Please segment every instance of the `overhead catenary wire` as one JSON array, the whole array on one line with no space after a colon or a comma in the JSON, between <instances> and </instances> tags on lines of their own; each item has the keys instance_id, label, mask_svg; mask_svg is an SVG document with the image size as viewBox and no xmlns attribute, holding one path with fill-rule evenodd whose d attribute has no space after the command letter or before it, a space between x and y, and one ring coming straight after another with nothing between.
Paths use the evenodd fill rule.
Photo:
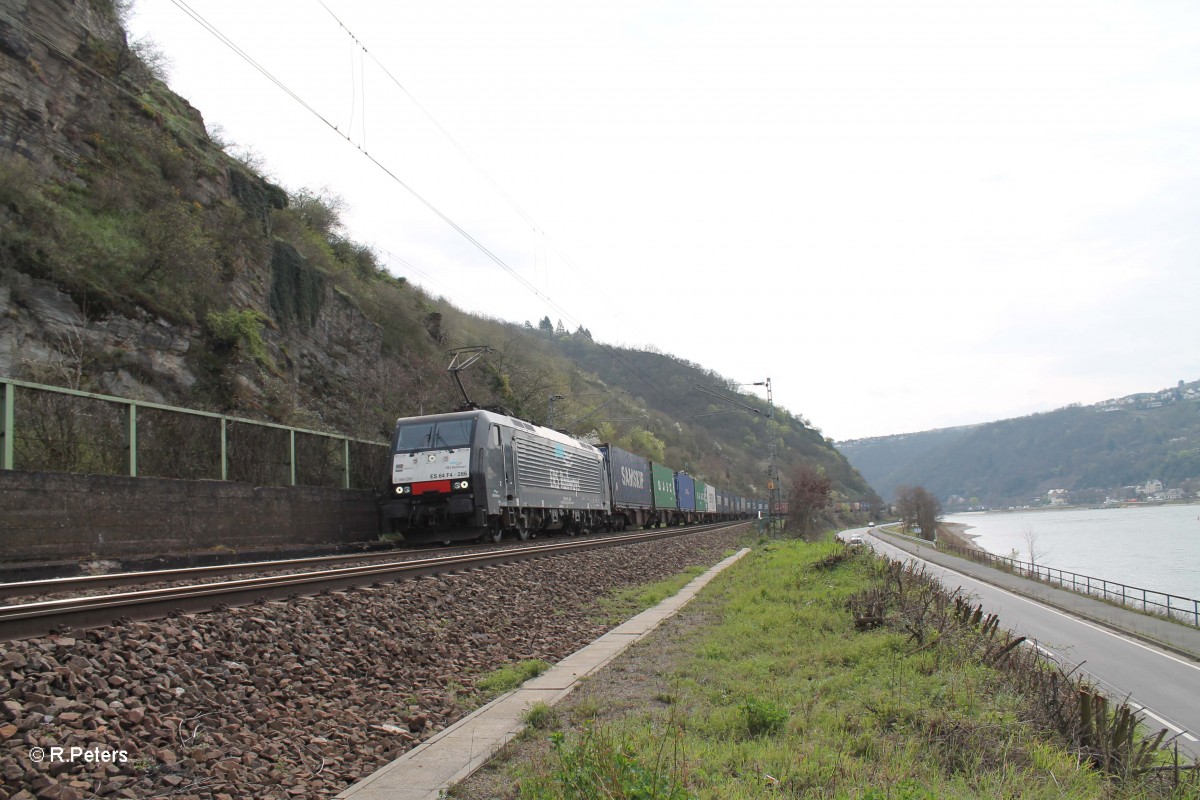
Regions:
<instances>
[{"instance_id":1,"label":"overhead catenary wire","mask_svg":"<svg viewBox=\"0 0 1200 800\"><path fill-rule=\"evenodd\" d=\"M140 104L147 104L153 106L146 97L135 94L69 53L62 50L54 42L0 9L0 16L80 68L88 72L101 81ZM164 114L163 119L169 125L175 125L192 134L200 146L221 150L208 136L207 132L196 128L188 122L171 118ZM138 188L125 179L110 166L109 171L113 178L118 182L132 189ZM408 262L381 248L387 255L428 278L432 278ZM393 309L393 313L397 313L417 325L424 323L403 312ZM453 337L447 337L444 343L454 345L463 343L455 341ZM372 299L364 297L363 299L382 309L381 305ZM40 136L50 141L45 133L34 131ZM304 268L315 270L315 268L305 264ZM223 41L227 41L225 37L217 36ZM281 82L272 80L283 88Z\"/></svg>"},{"instance_id":2,"label":"overhead catenary wire","mask_svg":"<svg viewBox=\"0 0 1200 800\"><path fill-rule=\"evenodd\" d=\"M582 275L582 272L536 224L532 218L511 196L466 150L366 46L362 41L322 0L317 1L350 39L366 53L392 82L455 148L469 164L477 170L485 179L533 229L535 237L546 243L570 266ZM488 255L545 303L565 317L577 327L584 327L582 321L553 301L549 295L540 291L492 254L485 250ZM672 400L660 391L655 381L607 345L597 342L600 347L632 375L642 381L665 401L674 407ZM474 239L463 233L466 238L478 247L483 248ZM451 223L456 230L462 230Z\"/></svg>"},{"instance_id":3,"label":"overhead catenary wire","mask_svg":"<svg viewBox=\"0 0 1200 800\"><path fill-rule=\"evenodd\" d=\"M373 164L420 202L543 302L578 327L584 327L580 320L518 274L505 262L411 187L361 146L355 145L351 138L246 52L182 0L172 0L176 7L204 28L328 128L353 145ZM136 102L153 106L146 97L135 94L69 53L64 52L52 41L0 9L0 15L70 61ZM611 347L601 342L595 342L599 347L670 406L674 406L674 402L662 392L653 379ZM163 115L165 121L192 134L201 146L210 146L218 150L222 149L211 141L206 131L198 129L188 122Z\"/></svg>"},{"instance_id":4,"label":"overhead catenary wire","mask_svg":"<svg viewBox=\"0 0 1200 800\"><path fill-rule=\"evenodd\" d=\"M563 250L535 221L505 189L459 142L392 73L384 63L378 59L354 33L329 7L323 0L317 0L321 6L362 52L370 57L388 79L405 95L414 106L445 138L470 166L476 170L484 179L533 230L535 237L539 237L565 264L582 277L587 278L589 274L574 262ZM610 306L617 306L614 302Z\"/></svg>"},{"instance_id":5,"label":"overhead catenary wire","mask_svg":"<svg viewBox=\"0 0 1200 800\"><path fill-rule=\"evenodd\" d=\"M509 274L529 291L565 315L570 315L518 273L503 260L383 163L360 145L354 143L351 137L308 103L197 12L190 8L184 0L170 0L179 8L279 88L332 131L355 147L374 165L494 263Z\"/></svg>"},{"instance_id":6,"label":"overhead catenary wire","mask_svg":"<svg viewBox=\"0 0 1200 800\"><path fill-rule=\"evenodd\" d=\"M350 38L381 70L387 77L413 104L426 118L454 147L467 162L472 165L509 204L520 217L532 227L536 227L534 221L524 210L503 188L461 145L408 90L329 7L323 0L318 0L319 3Z\"/></svg>"},{"instance_id":7,"label":"overhead catenary wire","mask_svg":"<svg viewBox=\"0 0 1200 800\"><path fill-rule=\"evenodd\" d=\"M352 139L284 84L182 0L171 1L196 21L334 132L354 146L373 164L487 257L529 291L578 327L583 327L582 322L518 273L501 258L493 252L360 145L355 145ZM653 380L610 347L598 342L601 348L671 406L674 402L662 392ZM318 0L345 31L361 46L361 42L322 2ZM381 64L381 68L410 98L412 97ZM474 162L456 143L466 159ZM414 97L413 102L427 114ZM436 126L444 131L438 123L429 116ZM507 193L497 186L498 190L507 197ZM521 211L522 216L528 219L528 215Z\"/></svg>"},{"instance_id":8,"label":"overhead catenary wire","mask_svg":"<svg viewBox=\"0 0 1200 800\"><path fill-rule=\"evenodd\" d=\"M106 84L137 102L153 106L147 98L136 94L100 73L89 65L57 47L54 42L0 10L0 15L59 54ZM222 149L210 141L206 132L197 129L182 118L171 118L164 114L163 120L192 134L202 146L209 146L217 150ZM144 188L126 179L118 168L97 157L99 163L104 167L109 178L136 193L144 192ZM377 248L389 257L432 282L448 288L434 277L418 268L410 262L395 255L383 248ZM46 133L34 129L33 134L58 147L65 147L65 140L55 141ZM390 311L419 326L424 325L423 321L393 307ZM301 263L299 268L323 275L322 271L309 264ZM371 297L359 298L382 311L382 305ZM451 345L463 345L455 337L447 336L445 343Z\"/></svg>"},{"instance_id":9,"label":"overhead catenary wire","mask_svg":"<svg viewBox=\"0 0 1200 800\"><path fill-rule=\"evenodd\" d=\"M349 122L346 130L352 131L354 122L357 103L357 77L355 73L355 56L358 54L355 47L351 44L350 53L350 79L351 85Z\"/></svg>"}]
</instances>

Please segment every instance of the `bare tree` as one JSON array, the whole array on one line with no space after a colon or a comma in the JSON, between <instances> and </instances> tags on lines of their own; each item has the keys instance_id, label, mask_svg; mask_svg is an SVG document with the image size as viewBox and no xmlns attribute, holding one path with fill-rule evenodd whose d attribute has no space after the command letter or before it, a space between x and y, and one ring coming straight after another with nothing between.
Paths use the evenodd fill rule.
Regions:
<instances>
[{"instance_id":1,"label":"bare tree","mask_svg":"<svg viewBox=\"0 0 1200 800\"><path fill-rule=\"evenodd\" d=\"M528 354L519 338L513 337L505 341L487 363L487 368L491 375L491 387L492 402L501 404L512 409L517 415L542 421L545 410L545 398L551 394L566 393L560 382L560 378L546 362L537 358L536 354Z\"/></svg>"},{"instance_id":2,"label":"bare tree","mask_svg":"<svg viewBox=\"0 0 1200 800\"><path fill-rule=\"evenodd\" d=\"M1034 565L1038 564L1040 560L1049 555L1050 551L1040 546L1039 539L1031 523L1025 523L1022 527L1022 538L1026 546L1029 562Z\"/></svg>"},{"instance_id":3,"label":"bare tree","mask_svg":"<svg viewBox=\"0 0 1200 800\"><path fill-rule=\"evenodd\" d=\"M816 534L821 512L830 505L831 480L821 467L802 464L794 469L790 475L792 487L789 497L789 523L798 527L801 536L806 538Z\"/></svg>"},{"instance_id":4,"label":"bare tree","mask_svg":"<svg viewBox=\"0 0 1200 800\"><path fill-rule=\"evenodd\" d=\"M932 541L936 541L936 529L937 521L942 512L940 501L928 490L920 486L901 486L896 489L896 504L905 532L917 530L922 538Z\"/></svg>"}]
</instances>

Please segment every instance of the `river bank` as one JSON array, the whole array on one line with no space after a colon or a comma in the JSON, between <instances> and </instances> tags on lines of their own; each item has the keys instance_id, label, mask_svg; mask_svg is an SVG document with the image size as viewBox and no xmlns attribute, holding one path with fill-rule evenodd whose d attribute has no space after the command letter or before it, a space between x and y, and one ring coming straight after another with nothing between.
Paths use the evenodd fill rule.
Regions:
<instances>
[{"instance_id":1,"label":"river bank","mask_svg":"<svg viewBox=\"0 0 1200 800\"><path fill-rule=\"evenodd\" d=\"M1084 509L1048 509L1025 511L971 513L946 515L941 524L971 539L974 546L996 555L1008 557L1015 553L1017 559L1151 591L1169 593L1182 598L1200 598L1200 574L1194 566L1200 562L1200 521L1195 504L1169 504L1154 506L1141 505L1127 508Z\"/></svg>"},{"instance_id":2,"label":"river bank","mask_svg":"<svg viewBox=\"0 0 1200 800\"><path fill-rule=\"evenodd\" d=\"M959 547L982 552L987 552L975 542L976 536L965 532L974 526L963 523L949 522L938 522L938 539Z\"/></svg>"}]
</instances>

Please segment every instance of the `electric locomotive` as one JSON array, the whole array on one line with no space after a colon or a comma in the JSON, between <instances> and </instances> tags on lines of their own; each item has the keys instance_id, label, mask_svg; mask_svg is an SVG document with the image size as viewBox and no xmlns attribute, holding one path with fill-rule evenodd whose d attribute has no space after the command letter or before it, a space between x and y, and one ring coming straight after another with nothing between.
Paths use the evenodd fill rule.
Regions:
<instances>
[{"instance_id":1,"label":"electric locomotive","mask_svg":"<svg viewBox=\"0 0 1200 800\"><path fill-rule=\"evenodd\" d=\"M488 539L499 542L505 532L523 541L541 532L584 533L608 525L610 500L602 452L561 432L491 411L469 410L398 419L391 445L390 486L381 508L387 525L410 542Z\"/></svg>"}]
</instances>

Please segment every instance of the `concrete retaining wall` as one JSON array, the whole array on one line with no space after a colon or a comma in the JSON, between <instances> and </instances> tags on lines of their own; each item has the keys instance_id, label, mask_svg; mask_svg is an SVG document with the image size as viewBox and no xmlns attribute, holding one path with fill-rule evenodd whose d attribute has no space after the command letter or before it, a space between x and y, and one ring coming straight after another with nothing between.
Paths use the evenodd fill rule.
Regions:
<instances>
[{"instance_id":1,"label":"concrete retaining wall","mask_svg":"<svg viewBox=\"0 0 1200 800\"><path fill-rule=\"evenodd\" d=\"M305 487L258 487L233 482L180 480L0 470L0 564L33 561L57 561L95 558L133 559L200 554L228 550L239 552L338 544L376 540L380 528L373 492Z\"/></svg>"}]
</instances>

